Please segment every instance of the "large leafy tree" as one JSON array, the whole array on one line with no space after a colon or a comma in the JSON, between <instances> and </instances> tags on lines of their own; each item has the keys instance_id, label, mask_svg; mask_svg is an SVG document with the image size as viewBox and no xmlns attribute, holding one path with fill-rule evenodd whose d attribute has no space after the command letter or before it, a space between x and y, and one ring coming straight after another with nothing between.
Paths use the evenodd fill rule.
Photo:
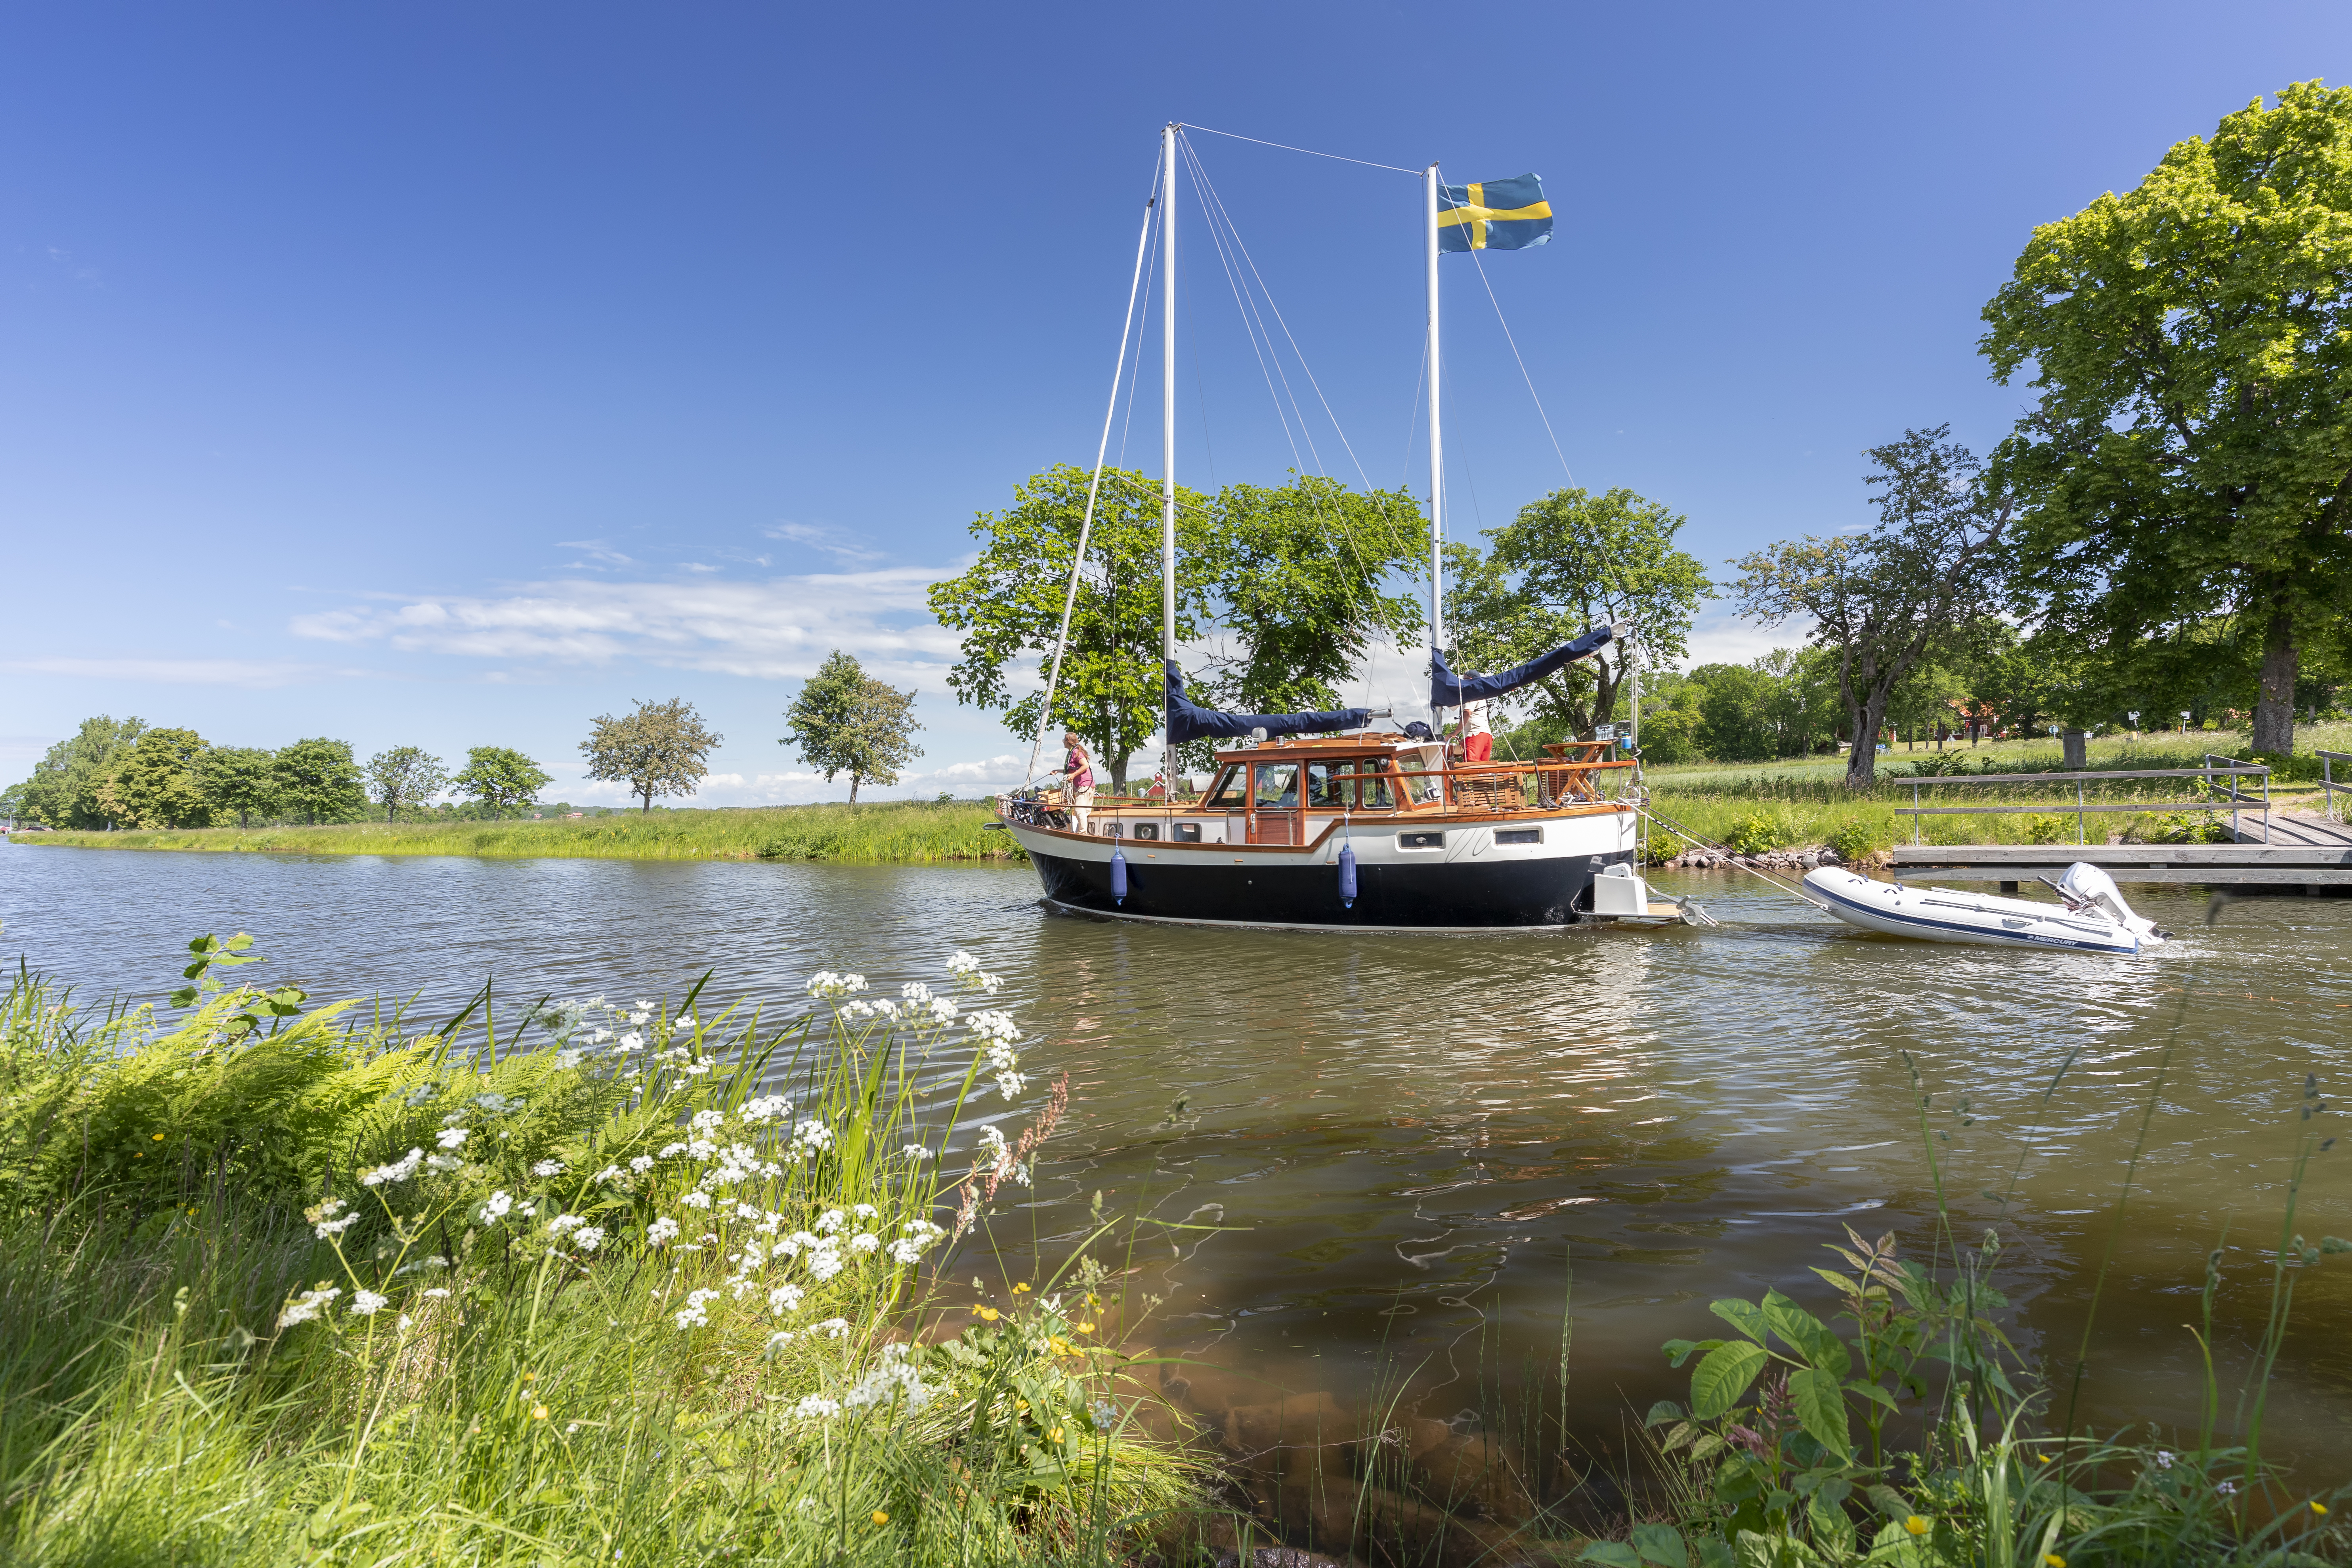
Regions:
<instances>
[{"instance_id":1,"label":"large leafy tree","mask_svg":"<svg viewBox=\"0 0 2352 1568\"><path fill-rule=\"evenodd\" d=\"M2288 752L2299 664L2307 641L2352 610L2352 89L2308 82L2222 119L2212 136L2179 142L2131 193L2104 195L2073 216L2036 228L2008 282L1985 308L1982 346L2001 382L2029 372L2040 399L1995 460L2029 502L2018 540L2027 586L2042 595L2053 622L2113 642L2175 638L2218 609L2238 617L2262 649L2252 740L2256 752Z\"/></svg>"},{"instance_id":2,"label":"large leafy tree","mask_svg":"<svg viewBox=\"0 0 2352 1568\"><path fill-rule=\"evenodd\" d=\"M2003 588L1996 546L2014 506L1964 446L1948 440L1948 426L1907 431L1903 438L1866 452L1877 469L1864 480L1875 492L1880 521L1867 533L1781 542L1742 558L1734 592L1741 614L1771 624L1809 616L1815 644L1834 652L1852 744L1845 783L1865 788L1874 779L1875 742L1895 690L1934 646L1986 616Z\"/></svg>"},{"instance_id":3,"label":"large leafy tree","mask_svg":"<svg viewBox=\"0 0 2352 1568\"><path fill-rule=\"evenodd\" d=\"M362 776L349 742L321 737L296 741L277 752L275 767L279 804L287 812L311 823L338 823L354 820L366 814L367 798Z\"/></svg>"},{"instance_id":4,"label":"large leafy tree","mask_svg":"<svg viewBox=\"0 0 2352 1568\"><path fill-rule=\"evenodd\" d=\"M414 745L391 747L369 759L364 771L373 799L384 808L387 823L395 820L400 808L424 805L449 784L449 773L443 761Z\"/></svg>"},{"instance_id":5,"label":"large leafy tree","mask_svg":"<svg viewBox=\"0 0 2352 1568\"><path fill-rule=\"evenodd\" d=\"M1674 543L1687 519L1621 486L1596 496L1580 488L1563 489L1524 506L1511 522L1484 531L1493 543L1485 558L1463 546L1448 551L1454 584L1447 618L1462 666L1482 669L1506 668L1536 657L1600 625L1633 621L1638 628L1631 648L1654 671L1682 657L1697 605L1714 594L1701 562ZM1613 721L1628 672L1628 648L1613 644L1538 683L1533 698L1571 733L1589 739L1595 724Z\"/></svg>"},{"instance_id":6,"label":"large leafy tree","mask_svg":"<svg viewBox=\"0 0 2352 1568\"><path fill-rule=\"evenodd\" d=\"M797 744L800 760L817 769L828 783L845 772L850 781L850 802L855 804L861 783L896 784L900 767L921 752L912 742L911 731L920 727L910 717L916 691L898 689L866 675L855 658L837 648L830 654L785 712L791 733L778 743Z\"/></svg>"},{"instance_id":7,"label":"large leafy tree","mask_svg":"<svg viewBox=\"0 0 2352 1568\"><path fill-rule=\"evenodd\" d=\"M640 700L632 712L622 716L602 715L594 720L591 736L579 745L589 763L589 776L594 780L627 783L648 814L654 797L692 795L706 773L708 753L724 739L706 727L692 704L680 697L659 703Z\"/></svg>"},{"instance_id":8,"label":"large leafy tree","mask_svg":"<svg viewBox=\"0 0 2352 1568\"><path fill-rule=\"evenodd\" d=\"M205 799L215 817L234 816L241 827L249 827L255 815L268 816L278 807L279 784L275 754L266 749L243 747L213 747L205 752L197 773Z\"/></svg>"},{"instance_id":9,"label":"large leafy tree","mask_svg":"<svg viewBox=\"0 0 2352 1568\"><path fill-rule=\"evenodd\" d=\"M1003 512L978 514L970 530L982 544L978 561L962 574L930 586L928 604L943 626L962 634L962 656L948 678L961 702L1005 710L1005 723L1016 735L1035 736L1046 723L1081 734L1110 769L1114 791L1124 791L1128 758L1161 723L1161 501L1159 483L1136 471L1104 470L1051 715L1044 713L1045 691L1087 504L1090 470L1063 464L1017 488L1013 505ZM1209 511L1198 493L1178 488L1178 639L1191 641L1204 617L1215 566ZM1016 699L1014 689L1034 679L1034 689Z\"/></svg>"},{"instance_id":10,"label":"large leafy tree","mask_svg":"<svg viewBox=\"0 0 2352 1568\"><path fill-rule=\"evenodd\" d=\"M106 779L148 726L136 716L120 721L102 715L83 721L76 734L51 746L28 778L9 792L16 813L54 828L92 828L107 826L111 823L99 798Z\"/></svg>"},{"instance_id":11,"label":"large leafy tree","mask_svg":"<svg viewBox=\"0 0 2352 1568\"><path fill-rule=\"evenodd\" d=\"M194 731L177 728L147 729L114 765L100 790L100 804L108 816L146 828L199 826L208 824L211 812L202 786L201 770L208 746Z\"/></svg>"},{"instance_id":12,"label":"large leafy tree","mask_svg":"<svg viewBox=\"0 0 2352 1568\"><path fill-rule=\"evenodd\" d=\"M1343 704L1345 681L1367 661L1376 643L1391 643L1402 652L1420 637L1425 622L1414 595L1390 591L1398 574L1419 566L1427 534L1416 501L1403 491L1360 493L1328 477L1298 476L1288 485L1269 488L1241 484L1224 487L1212 504L1214 617L1231 650L1216 658L1205 689L1223 705L1246 712L1323 710Z\"/></svg>"},{"instance_id":13,"label":"large leafy tree","mask_svg":"<svg viewBox=\"0 0 2352 1568\"><path fill-rule=\"evenodd\" d=\"M476 801L495 818L535 802L538 792L551 783L551 775L518 750L495 746L471 747L465 765L448 781Z\"/></svg>"}]
</instances>

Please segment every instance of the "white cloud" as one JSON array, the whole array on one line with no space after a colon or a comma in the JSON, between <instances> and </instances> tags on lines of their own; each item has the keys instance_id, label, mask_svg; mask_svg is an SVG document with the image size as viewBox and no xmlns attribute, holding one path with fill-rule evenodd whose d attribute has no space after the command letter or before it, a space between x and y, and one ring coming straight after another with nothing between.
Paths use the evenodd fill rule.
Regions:
<instances>
[{"instance_id":1,"label":"white cloud","mask_svg":"<svg viewBox=\"0 0 2352 1568\"><path fill-rule=\"evenodd\" d=\"M762 530L766 537L803 545L832 555L845 563L852 565L881 561L885 553L856 544L840 531L828 527L780 521Z\"/></svg>"},{"instance_id":2,"label":"white cloud","mask_svg":"<svg viewBox=\"0 0 2352 1568\"><path fill-rule=\"evenodd\" d=\"M289 628L300 637L345 643L383 642L396 650L507 660L600 665L622 658L762 679L804 679L836 647L858 658L873 676L935 693L946 691L945 670L960 653L960 639L929 619L924 591L947 572L921 566L787 577L753 582L606 583L572 580L530 584L505 595L434 595L404 602L393 599L293 617Z\"/></svg>"},{"instance_id":3,"label":"white cloud","mask_svg":"<svg viewBox=\"0 0 2352 1568\"><path fill-rule=\"evenodd\" d=\"M329 679L357 676L362 672L305 663L199 658L85 658L63 657L43 657L31 659L0 662L1 672L184 685L219 685L261 689Z\"/></svg>"}]
</instances>

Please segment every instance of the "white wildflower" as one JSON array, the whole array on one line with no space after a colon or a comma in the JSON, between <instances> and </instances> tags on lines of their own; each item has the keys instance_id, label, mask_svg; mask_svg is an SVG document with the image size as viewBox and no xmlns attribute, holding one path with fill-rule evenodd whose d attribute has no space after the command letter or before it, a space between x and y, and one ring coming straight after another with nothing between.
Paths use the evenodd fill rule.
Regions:
<instances>
[{"instance_id":1,"label":"white wildflower","mask_svg":"<svg viewBox=\"0 0 2352 1568\"><path fill-rule=\"evenodd\" d=\"M679 1201L682 1205L700 1209L709 1209L711 1205L711 1199L707 1193L697 1190L685 1193L680 1196Z\"/></svg>"},{"instance_id":2,"label":"white wildflower","mask_svg":"<svg viewBox=\"0 0 2352 1568\"><path fill-rule=\"evenodd\" d=\"M814 1325L812 1331L823 1332L833 1338L838 1339L845 1337L851 1330L846 1319L836 1317Z\"/></svg>"},{"instance_id":3,"label":"white wildflower","mask_svg":"<svg viewBox=\"0 0 2352 1568\"><path fill-rule=\"evenodd\" d=\"M900 1153L903 1157L919 1163L934 1157L931 1152L922 1144L911 1143L902 1147Z\"/></svg>"},{"instance_id":4,"label":"white wildflower","mask_svg":"<svg viewBox=\"0 0 2352 1568\"><path fill-rule=\"evenodd\" d=\"M618 1052L628 1052L641 1049L645 1042L642 1034L634 1030L621 1036L614 1048Z\"/></svg>"},{"instance_id":5,"label":"white wildflower","mask_svg":"<svg viewBox=\"0 0 2352 1568\"><path fill-rule=\"evenodd\" d=\"M329 1239L341 1235L357 1223L362 1216L356 1210L338 1219L322 1220L315 1225L315 1234L320 1239Z\"/></svg>"},{"instance_id":6,"label":"white wildflower","mask_svg":"<svg viewBox=\"0 0 2352 1568\"><path fill-rule=\"evenodd\" d=\"M633 1173L642 1174L650 1170L656 1163L654 1156L642 1154L632 1158L629 1163L629 1169Z\"/></svg>"},{"instance_id":7,"label":"white wildflower","mask_svg":"<svg viewBox=\"0 0 2352 1568\"><path fill-rule=\"evenodd\" d=\"M531 1173L536 1176L543 1178L558 1175L564 1170L564 1164L561 1160L548 1159L534 1163L530 1168Z\"/></svg>"},{"instance_id":8,"label":"white wildflower","mask_svg":"<svg viewBox=\"0 0 2352 1568\"><path fill-rule=\"evenodd\" d=\"M441 1151L451 1152L461 1148L469 1136L469 1130L461 1126L446 1127L436 1134L436 1141Z\"/></svg>"},{"instance_id":9,"label":"white wildflower","mask_svg":"<svg viewBox=\"0 0 2352 1568\"><path fill-rule=\"evenodd\" d=\"M675 1219L666 1216L655 1220L646 1228L645 1238L648 1244L659 1247L675 1237L679 1232L679 1226Z\"/></svg>"},{"instance_id":10,"label":"white wildflower","mask_svg":"<svg viewBox=\"0 0 2352 1568\"><path fill-rule=\"evenodd\" d=\"M953 1022L957 1010L955 1003L947 997L935 997L929 1003L928 1008L930 1022L937 1026L944 1026Z\"/></svg>"},{"instance_id":11,"label":"white wildflower","mask_svg":"<svg viewBox=\"0 0 2352 1568\"><path fill-rule=\"evenodd\" d=\"M514 1207L514 1199L503 1190L495 1190L491 1195L480 1207L478 1217L484 1224L495 1224L504 1217Z\"/></svg>"},{"instance_id":12,"label":"white wildflower","mask_svg":"<svg viewBox=\"0 0 2352 1568\"><path fill-rule=\"evenodd\" d=\"M853 1205L849 1212L853 1215L859 1218L869 1219L877 1217L879 1212L876 1206L869 1203L861 1203Z\"/></svg>"},{"instance_id":13,"label":"white wildflower","mask_svg":"<svg viewBox=\"0 0 2352 1568\"><path fill-rule=\"evenodd\" d=\"M388 1297L362 1288L355 1292L348 1310L353 1315L367 1316L374 1313L388 1302Z\"/></svg>"},{"instance_id":14,"label":"white wildflower","mask_svg":"<svg viewBox=\"0 0 2352 1568\"><path fill-rule=\"evenodd\" d=\"M845 1266L841 1254L830 1246L811 1250L807 1257L806 1265L812 1277L820 1283L827 1281L840 1274Z\"/></svg>"},{"instance_id":15,"label":"white wildflower","mask_svg":"<svg viewBox=\"0 0 2352 1568\"><path fill-rule=\"evenodd\" d=\"M969 1023L973 1033L983 1040L1012 1041L1019 1038L1020 1031L1008 1010L986 1010L969 1015Z\"/></svg>"},{"instance_id":16,"label":"white wildflower","mask_svg":"<svg viewBox=\"0 0 2352 1568\"><path fill-rule=\"evenodd\" d=\"M577 1068L585 1054L582 1048L568 1047L556 1051L554 1058L554 1066L559 1070L570 1070Z\"/></svg>"},{"instance_id":17,"label":"white wildflower","mask_svg":"<svg viewBox=\"0 0 2352 1568\"><path fill-rule=\"evenodd\" d=\"M455 1156L436 1153L427 1157L425 1163L426 1169L438 1173L455 1172L463 1168L464 1161Z\"/></svg>"},{"instance_id":18,"label":"white wildflower","mask_svg":"<svg viewBox=\"0 0 2352 1568\"><path fill-rule=\"evenodd\" d=\"M1013 1071L1004 1071L996 1075L994 1082L999 1093L1008 1101L1016 1100L1025 1089L1028 1079L1027 1076Z\"/></svg>"},{"instance_id":19,"label":"white wildflower","mask_svg":"<svg viewBox=\"0 0 2352 1568\"><path fill-rule=\"evenodd\" d=\"M814 1224L815 1230L821 1234L835 1232L842 1228L847 1217L844 1210L836 1209L828 1209L819 1215Z\"/></svg>"},{"instance_id":20,"label":"white wildflower","mask_svg":"<svg viewBox=\"0 0 2352 1568\"><path fill-rule=\"evenodd\" d=\"M605 1238L606 1233L603 1227L590 1226L581 1228L573 1237L574 1245L583 1252L592 1252L597 1249Z\"/></svg>"},{"instance_id":21,"label":"white wildflower","mask_svg":"<svg viewBox=\"0 0 2352 1568\"><path fill-rule=\"evenodd\" d=\"M878 1249L881 1244L878 1237L872 1233L861 1233L851 1238L849 1245L852 1251L861 1255L870 1255Z\"/></svg>"},{"instance_id":22,"label":"white wildflower","mask_svg":"<svg viewBox=\"0 0 2352 1568\"><path fill-rule=\"evenodd\" d=\"M705 1075L712 1070L712 1064L706 1061L698 1061L688 1064L680 1069L687 1077L698 1077Z\"/></svg>"},{"instance_id":23,"label":"white wildflower","mask_svg":"<svg viewBox=\"0 0 2352 1568\"><path fill-rule=\"evenodd\" d=\"M719 1292L710 1289L697 1289L688 1293L686 1308L674 1313L677 1327L682 1331L692 1327L706 1326L709 1321L706 1304L719 1298Z\"/></svg>"},{"instance_id":24,"label":"white wildflower","mask_svg":"<svg viewBox=\"0 0 2352 1568\"><path fill-rule=\"evenodd\" d=\"M842 1407L839 1402L816 1394L804 1396L795 1406L793 1415L802 1420L820 1420L829 1418L839 1414Z\"/></svg>"},{"instance_id":25,"label":"white wildflower","mask_svg":"<svg viewBox=\"0 0 2352 1568\"><path fill-rule=\"evenodd\" d=\"M559 1214L548 1222L548 1229L551 1236L561 1237L568 1231L581 1227L587 1223L585 1216L570 1214Z\"/></svg>"},{"instance_id":26,"label":"white wildflower","mask_svg":"<svg viewBox=\"0 0 2352 1568\"><path fill-rule=\"evenodd\" d=\"M372 1187L405 1181L414 1174L425 1158L422 1148L413 1148L401 1160L362 1172L357 1178L363 1186Z\"/></svg>"},{"instance_id":27,"label":"white wildflower","mask_svg":"<svg viewBox=\"0 0 2352 1568\"><path fill-rule=\"evenodd\" d=\"M315 1289L304 1290L284 1306L277 1321L277 1327L282 1330L317 1318L325 1308L342 1293L340 1288L323 1285Z\"/></svg>"},{"instance_id":28,"label":"white wildflower","mask_svg":"<svg viewBox=\"0 0 2352 1568\"><path fill-rule=\"evenodd\" d=\"M967 952L960 950L949 959L946 967L950 973L960 976L979 973L980 962Z\"/></svg>"},{"instance_id":29,"label":"white wildflower","mask_svg":"<svg viewBox=\"0 0 2352 1568\"><path fill-rule=\"evenodd\" d=\"M698 1112L690 1119L689 1125L696 1132L708 1132L721 1127L726 1120L725 1112L716 1109L706 1109Z\"/></svg>"},{"instance_id":30,"label":"white wildflower","mask_svg":"<svg viewBox=\"0 0 2352 1568\"><path fill-rule=\"evenodd\" d=\"M790 1102L782 1096L765 1096L752 1099L742 1108L741 1118L745 1122L753 1124L788 1118L792 1108Z\"/></svg>"},{"instance_id":31,"label":"white wildflower","mask_svg":"<svg viewBox=\"0 0 2352 1568\"><path fill-rule=\"evenodd\" d=\"M424 1297L431 1299L445 1299L450 1296L451 1292L447 1288L434 1287L425 1289L421 1293Z\"/></svg>"},{"instance_id":32,"label":"white wildflower","mask_svg":"<svg viewBox=\"0 0 2352 1568\"><path fill-rule=\"evenodd\" d=\"M624 1173L618 1165L609 1165L593 1178L594 1182L600 1184L617 1179Z\"/></svg>"},{"instance_id":33,"label":"white wildflower","mask_svg":"<svg viewBox=\"0 0 2352 1568\"><path fill-rule=\"evenodd\" d=\"M802 1301L803 1294L800 1288L790 1284L782 1284L770 1290L767 1297L769 1307L772 1313L779 1315L796 1310Z\"/></svg>"}]
</instances>

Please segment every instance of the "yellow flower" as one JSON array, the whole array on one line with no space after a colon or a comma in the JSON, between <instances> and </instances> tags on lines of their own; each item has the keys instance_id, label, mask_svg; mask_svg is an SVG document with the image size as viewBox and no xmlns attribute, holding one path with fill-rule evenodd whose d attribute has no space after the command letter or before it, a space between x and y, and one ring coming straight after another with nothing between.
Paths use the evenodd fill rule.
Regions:
<instances>
[{"instance_id":1,"label":"yellow flower","mask_svg":"<svg viewBox=\"0 0 2352 1568\"><path fill-rule=\"evenodd\" d=\"M2316 1515L2325 1516L2330 1511L2327 1507L2315 1500L2311 1501L2309 1505L2312 1511Z\"/></svg>"},{"instance_id":2,"label":"yellow flower","mask_svg":"<svg viewBox=\"0 0 2352 1568\"><path fill-rule=\"evenodd\" d=\"M521 1381L526 1382L535 1381L535 1372L526 1371L520 1374Z\"/></svg>"},{"instance_id":3,"label":"yellow flower","mask_svg":"<svg viewBox=\"0 0 2352 1568\"><path fill-rule=\"evenodd\" d=\"M541 1405L534 1406L531 1412L531 1419L542 1421L549 1419L550 1412L546 1405Z\"/></svg>"},{"instance_id":4,"label":"yellow flower","mask_svg":"<svg viewBox=\"0 0 2352 1568\"><path fill-rule=\"evenodd\" d=\"M1064 1428L1058 1426L1051 1429L1049 1435L1049 1440L1058 1444L1063 1440L1064 1433Z\"/></svg>"},{"instance_id":5,"label":"yellow flower","mask_svg":"<svg viewBox=\"0 0 2352 1568\"><path fill-rule=\"evenodd\" d=\"M160 1132L152 1136L152 1141L159 1142L165 1141L166 1135Z\"/></svg>"},{"instance_id":6,"label":"yellow flower","mask_svg":"<svg viewBox=\"0 0 2352 1568\"><path fill-rule=\"evenodd\" d=\"M1920 1516L1913 1515L1907 1517L1904 1522L1906 1530L1914 1537L1922 1536L1928 1532L1931 1527L1929 1521Z\"/></svg>"},{"instance_id":7,"label":"yellow flower","mask_svg":"<svg viewBox=\"0 0 2352 1568\"><path fill-rule=\"evenodd\" d=\"M995 1308L984 1306L977 1309L977 1315L984 1321L992 1322L998 1321L1001 1314Z\"/></svg>"},{"instance_id":8,"label":"yellow flower","mask_svg":"<svg viewBox=\"0 0 2352 1568\"><path fill-rule=\"evenodd\" d=\"M874 1510L871 1515L872 1522L877 1526L887 1525L889 1520L889 1515L885 1510Z\"/></svg>"},{"instance_id":9,"label":"yellow flower","mask_svg":"<svg viewBox=\"0 0 2352 1568\"><path fill-rule=\"evenodd\" d=\"M1014 1294L1026 1292L1030 1289L1030 1286L1024 1282L1015 1284L1013 1289Z\"/></svg>"},{"instance_id":10,"label":"yellow flower","mask_svg":"<svg viewBox=\"0 0 2352 1568\"><path fill-rule=\"evenodd\" d=\"M1051 1353L1057 1355L1069 1355L1077 1353L1066 1341L1057 1336L1049 1336L1047 1343Z\"/></svg>"},{"instance_id":11,"label":"yellow flower","mask_svg":"<svg viewBox=\"0 0 2352 1568\"><path fill-rule=\"evenodd\" d=\"M1096 1292L1088 1291L1084 1298L1087 1306L1098 1308L1101 1304L1099 1297Z\"/></svg>"},{"instance_id":12,"label":"yellow flower","mask_svg":"<svg viewBox=\"0 0 2352 1568\"><path fill-rule=\"evenodd\" d=\"M2045 1454L2037 1456L2040 1462L2044 1464L2048 1464L2052 1462L2052 1456Z\"/></svg>"},{"instance_id":13,"label":"yellow flower","mask_svg":"<svg viewBox=\"0 0 2352 1568\"><path fill-rule=\"evenodd\" d=\"M2049 1568L2066 1568L2065 1559L2060 1554L2053 1552L2044 1552L2042 1558L2042 1563Z\"/></svg>"},{"instance_id":14,"label":"yellow flower","mask_svg":"<svg viewBox=\"0 0 2352 1568\"><path fill-rule=\"evenodd\" d=\"M1076 1332L1090 1332L1094 1331L1097 1325L1090 1321L1075 1324Z\"/></svg>"}]
</instances>

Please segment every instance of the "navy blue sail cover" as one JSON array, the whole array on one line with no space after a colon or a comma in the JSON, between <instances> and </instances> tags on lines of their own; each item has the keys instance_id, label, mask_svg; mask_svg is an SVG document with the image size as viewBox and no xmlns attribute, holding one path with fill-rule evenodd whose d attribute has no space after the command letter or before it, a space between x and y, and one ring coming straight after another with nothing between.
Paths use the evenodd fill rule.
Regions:
<instances>
[{"instance_id":1,"label":"navy blue sail cover","mask_svg":"<svg viewBox=\"0 0 2352 1568\"><path fill-rule=\"evenodd\" d=\"M1245 714L1202 709L1185 697L1181 671L1176 662L1166 664L1166 700L1169 738L1171 744L1213 738L1244 738L1262 727L1269 737L1314 733L1360 728L1368 723L1371 713L1365 708L1353 708L1335 711L1274 714Z\"/></svg>"},{"instance_id":2,"label":"navy blue sail cover","mask_svg":"<svg viewBox=\"0 0 2352 1568\"><path fill-rule=\"evenodd\" d=\"M1492 675L1455 675L1449 669L1442 654L1433 649L1431 705L1434 708L1455 707L1500 696L1541 679L1578 659L1591 656L1612 640L1614 629L1605 625L1537 658L1514 668Z\"/></svg>"}]
</instances>

